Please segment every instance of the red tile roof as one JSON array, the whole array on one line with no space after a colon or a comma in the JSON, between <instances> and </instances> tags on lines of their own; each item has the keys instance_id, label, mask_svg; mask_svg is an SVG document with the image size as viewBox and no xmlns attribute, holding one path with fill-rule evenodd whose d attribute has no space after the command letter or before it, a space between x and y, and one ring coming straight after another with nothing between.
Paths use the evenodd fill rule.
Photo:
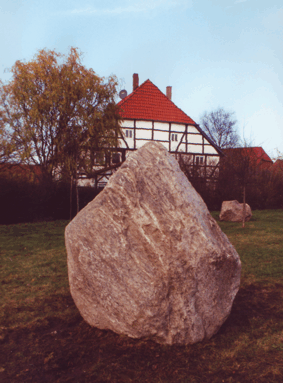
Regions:
<instances>
[{"instance_id":1,"label":"red tile roof","mask_svg":"<svg viewBox=\"0 0 283 383\"><path fill-rule=\"evenodd\" d=\"M273 165L273 169L274 171L278 171L283 172L283 159L277 159L275 163Z\"/></svg>"},{"instance_id":2,"label":"red tile roof","mask_svg":"<svg viewBox=\"0 0 283 383\"><path fill-rule=\"evenodd\" d=\"M271 159L263 149L262 147L245 147L243 148L235 148L223 149L221 150L225 153L240 152L243 156L247 156L251 158L258 165L262 168L266 168L270 167L273 163Z\"/></svg>"},{"instance_id":3,"label":"red tile roof","mask_svg":"<svg viewBox=\"0 0 283 383\"><path fill-rule=\"evenodd\" d=\"M254 148L250 148L250 149L257 157L261 162L266 162L270 164L273 164L273 162L272 160L263 149L262 147L252 147ZM248 147L247 149L249 149Z\"/></svg>"},{"instance_id":4,"label":"red tile roof","mask_svg":"<svg viewBox=\"0 0 283 383\"><path fill-rule=\"evenodd\" d=\"M123 119L150 120L154 121L178 123L195 125L196 123L170 100L149 80L147 80L126 97L118 103L120 110L120 114Z\"/></svg>"}]
</instances>

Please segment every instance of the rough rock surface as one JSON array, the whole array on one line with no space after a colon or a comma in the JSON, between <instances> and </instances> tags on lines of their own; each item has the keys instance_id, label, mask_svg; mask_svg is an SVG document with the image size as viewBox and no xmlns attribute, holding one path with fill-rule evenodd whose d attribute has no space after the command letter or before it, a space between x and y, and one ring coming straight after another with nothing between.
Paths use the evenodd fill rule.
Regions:
<instances>
[{"instance_id":1,"label":"rough rock surface","mask_svg":"<svg viewBox=\"0 0 283 383\"><path fill-rule=\"evenodd\" d=\"M117 333L124 334L134 338L148 337L159 343L174 344L190 344L209 338L216 333L228 316L240 283L241 262L237 253L208 211L206 205L180 169L178 163L160 143L149 143L130 155L120 168L110 179L105 189L76 216L67 226L65 234L70 288L72 296L82 316L89 324L102 329L110 329Z\"/></svg>"},{"instance_id":2,"label":"rough rock surface","mask_svg":"<svg viewBox=\"0 0 283 383\"><path fill-rule=\"evenodd\" d=\"M239 203L236 199L232 201L224 201L222 204L220 213L219 218L222 221L243 222L243 203ZM246 203L246 208L245 221L249 221L251 219L252 215L251 209L249 205Z\"/></svg>"}]
</instances>

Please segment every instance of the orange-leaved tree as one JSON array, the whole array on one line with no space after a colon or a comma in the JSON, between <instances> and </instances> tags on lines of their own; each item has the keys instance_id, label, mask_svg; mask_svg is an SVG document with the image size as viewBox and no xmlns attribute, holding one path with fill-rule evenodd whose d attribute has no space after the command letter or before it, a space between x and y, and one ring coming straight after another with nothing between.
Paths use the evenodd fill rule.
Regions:
<instances>
[{"instance_id":1,"label":"orange-leaved tree","mask_svg":"<svg viewBox=\"0 0 283 383\"><path fill-rule=\"evenodd\" d=\"M101 150L117 145L117 133L119 129L119 116L115 101L117 90L117 81L115 77L101 78L91 69L86 69L82 64L81 59L82 55L77 48L71 48L68 56L49 50L42 50L38 52L34 59L28 62L17 61L12 68L12 80L6 84L0 83L0 127L2 136L6 139L1 141L5 149L5 155L9 152L10 159L18 163L31 165L41 165L42 179L49 180L64 176L71 179L76 177L78 168L90 169L92 165L92 151Z\"/></svg>"}]
</instances>

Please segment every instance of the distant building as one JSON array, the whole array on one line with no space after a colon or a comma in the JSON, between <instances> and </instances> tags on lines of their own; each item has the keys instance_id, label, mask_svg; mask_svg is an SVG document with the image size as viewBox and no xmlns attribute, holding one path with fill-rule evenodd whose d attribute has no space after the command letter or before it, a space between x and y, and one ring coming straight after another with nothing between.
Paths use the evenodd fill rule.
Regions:
<instances>
[{"instance_id":1,"label":"distant building","mask_svg":"<svg viewBox=\"0 0 283 383\"><path fill-rule=\"evenodd\" d=\"M272 165L273 167L273 162L272 160L267 154L262 147L245 147L241 148L234 148L224 149L222 150L225 156L232 155L236 159L241 157L245 157L249 159L250 160L250 164L257 167L257 168L261 170L270 169Z\"/></svg>"},{"instance_id":2,"label":"distant building","mask_svg":"<svg viewBox=\"0 0 283 383\"><path fill-rule=\"evenodd\" d=\"M277 159L275 163L273 165L272 170L277 172L281 172L282 175L283 173L283 159Z\"/></svg>"}]
</instances>

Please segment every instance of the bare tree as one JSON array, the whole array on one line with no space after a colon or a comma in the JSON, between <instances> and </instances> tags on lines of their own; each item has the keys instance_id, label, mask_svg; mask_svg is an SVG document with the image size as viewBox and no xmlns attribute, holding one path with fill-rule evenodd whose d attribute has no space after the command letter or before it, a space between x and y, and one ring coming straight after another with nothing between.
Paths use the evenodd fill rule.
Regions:
<instances>
[{"instance_id":1,"label":"bare tree","mask_svg":"<svg viewBox=\"0 0 283 383\"><path fill-rule=\"evenodd\" d=\"M218 108L218 109L209 113L205 112L201 119L201 127L203 130L216 145L221 148L232 148L237 146L239 142L239 137L237 131L237 121L234 117L234 112L227 112L222 108Z\"/></svg>"}]
</instances>

